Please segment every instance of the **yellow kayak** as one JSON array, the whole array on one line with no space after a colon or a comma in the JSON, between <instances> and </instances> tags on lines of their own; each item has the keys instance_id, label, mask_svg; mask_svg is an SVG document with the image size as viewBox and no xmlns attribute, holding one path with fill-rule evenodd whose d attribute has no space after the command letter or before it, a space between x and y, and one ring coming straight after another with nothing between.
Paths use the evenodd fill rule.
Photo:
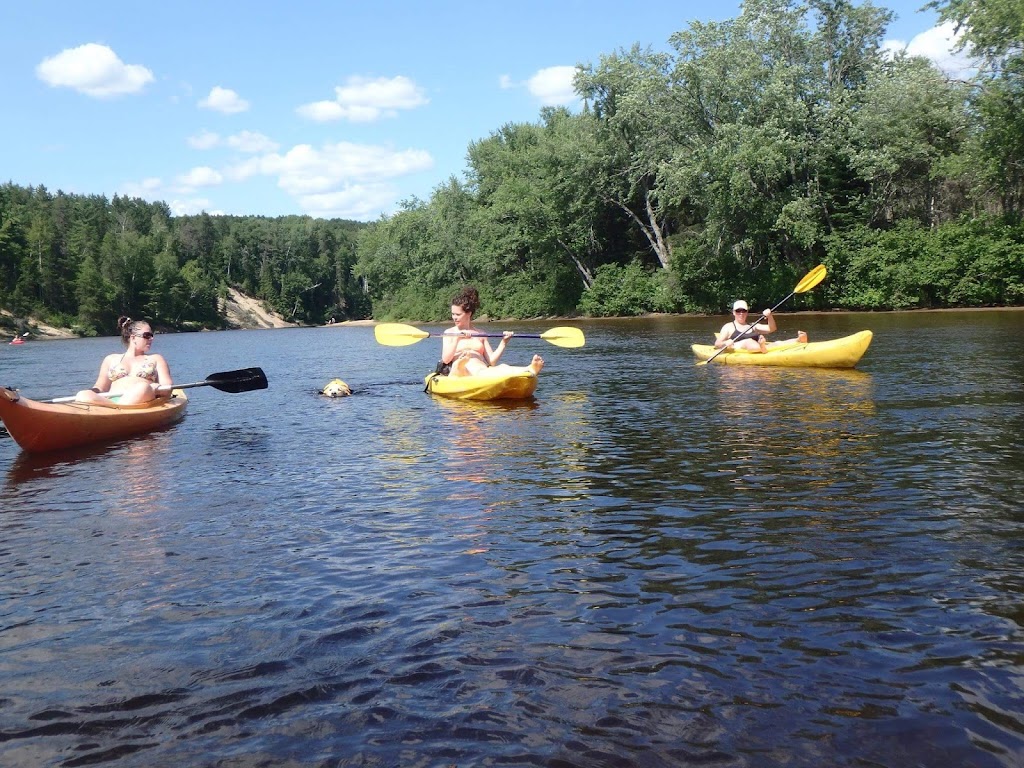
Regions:
<instances>
[{"instance_id":1,"label":"yellow kayak","mask_svg":"<svg viewBox=\"0 0 1024 768\"><path fill-rule=\"evenodd\" d=\"M497 366L484 373L468 376L446 376L431 372L425 379L426 392L459 400L472 400L525 399L533 395L538 382L537 374L528 368Z\"/></svg>"},{"instance_id":2,"label":"yellow kayak","mask_svg":"<svg viewBox=\"0 0 1024 768\"><path fill-rule=\"evenodd\" d=\"M744 350L726 351L714 356L719 351L712 345L693 344L691 348L698 360L710 360L714 355L713 364L761 366L841 368L854 368L869 347L873 335L871 331L865 330L848 336L827 341L802 343L796 342L772 348L763 353Z\"/></svg>"}]
</instances>

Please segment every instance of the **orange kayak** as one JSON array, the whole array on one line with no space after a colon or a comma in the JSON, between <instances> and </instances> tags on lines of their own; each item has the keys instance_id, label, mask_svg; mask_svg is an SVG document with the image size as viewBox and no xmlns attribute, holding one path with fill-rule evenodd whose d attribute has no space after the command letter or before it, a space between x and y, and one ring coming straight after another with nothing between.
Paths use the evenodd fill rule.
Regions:
<instances>
[{"instance_id":1,"label":"orange kayak","mask_svg":"<svg viewBox=\"0 0 1024 768\"><path fill-rule=\"evenodd\" d=\"M115 402L105 403L90 403L74 402L48 403L31 400L8 388L0 388L0 418L9 433L23 450L30 452L44 452L71 448L91 443L117 439L155 430L177 422L184 417L188 398L182 390L173 390L172 397L135 405L120 405Z\"/></svg>"}]
</instances>

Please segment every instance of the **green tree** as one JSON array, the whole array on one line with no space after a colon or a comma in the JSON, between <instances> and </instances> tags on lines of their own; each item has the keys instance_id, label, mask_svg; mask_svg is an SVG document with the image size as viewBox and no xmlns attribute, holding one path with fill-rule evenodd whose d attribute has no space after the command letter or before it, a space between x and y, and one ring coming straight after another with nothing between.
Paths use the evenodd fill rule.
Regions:
<instances>
[{"instance_id":1,"label":"green tree","mask_svg":"<svg viewBox=\"0 0 1024 768\"><path fill-rule=\"evenodd\" d=\"M77 321L82 328L90 334L109 332L113 328L118 314L115 308L114 289L104 277L96 260L90 252L86 252L80 264L75 286L75 293L78 305Z\"/></svg>"},{"instance_id":2,"label":"green tree","mask_svg":"<svg viewBox=\"0 0 1024 768\"><path fill-rule=\"evenodd\" d=\"M589 125L593 137L588 143L587 163L593 170L597 193L603 201L620 209L639 230L660 266L667 268L671 263L671 214L660 183L660 169L675 154L684 138L675 131L669 118L673 113L669 74L672 60L666 55L636 46L632 49L601 57L598 65L582 67L575 78L576 89L588 102Z\"/></svg>"}]
</instances>

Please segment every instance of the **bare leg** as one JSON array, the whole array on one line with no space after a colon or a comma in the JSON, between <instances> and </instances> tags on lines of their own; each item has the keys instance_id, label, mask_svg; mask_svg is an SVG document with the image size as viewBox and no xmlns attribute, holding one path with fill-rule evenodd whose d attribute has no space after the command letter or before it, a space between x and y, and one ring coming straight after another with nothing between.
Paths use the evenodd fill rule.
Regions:
<instances>
[{"instance_id":1,"label":"bare leg","mask_svg":"<svg viewBox=\"0 0 1024 768\"><path fill-rule=\"evenodd\" d=\"M476 356L465 355L456 358L452 363L449 376L466 376L478 374L487 370L488 366Z\"/></svg>"},{"instance_id":2,"label":"bare leg","mask_svg":"<svg viewBox=\"0 0 1024 768\"><path fill-rule=\"evenodd\" d=\"M808 337L807 333L803 331L799 331L796 338L775 342L771 342L766 345L770 349L782 346L791 346L795 344L804 344L808 343Z\"/></svg>"},{"instance_id":3,"label":"bare leg","mask_svg":"<svg viewBox=\"0 0 1024 768\"><path fill-rule=\"evenodd\" d=\"M749 337L737 340L732 346L732 350L744 350L754 352L761 351L757 340Z\"/></svg>"},{"instance_id":4,"label":"bare leg","mask_svg":"<svg viewBox=\"0 0 1024 768\"><path fill-rule=\"evenodd\" d=\"M98 402L109 401L101 395L89 389L77 392L75 396L75 400L81 402Z\"/></svg>"}]
</instances>

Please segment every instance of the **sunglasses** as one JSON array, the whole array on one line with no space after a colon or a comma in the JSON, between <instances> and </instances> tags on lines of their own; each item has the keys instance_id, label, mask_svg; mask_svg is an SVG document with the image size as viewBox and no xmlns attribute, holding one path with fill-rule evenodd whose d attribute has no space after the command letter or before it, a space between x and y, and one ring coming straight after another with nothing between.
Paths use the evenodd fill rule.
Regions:
<instances>
[{"instance_id":1,"label":"sunglasses","mask_svg":"<svg viewBox=\"0 0 1024 768\"><path fill-rule=\"evenodd\" d=\"M152 332L148 331L140 334L135 334L135 336L140 337L147 340L153 339L155 334Z\"/></svg>"},{"instance_id":2,"label":"sunglasses","mask_svg":"<svg viewBox=\"0 0 1024 768\"><path fill-rule=\"evenodd\" d=\"M746 309L737 309L733 311L736 313L748 313L748 310Z\"/></svg>"}]
</instances>

